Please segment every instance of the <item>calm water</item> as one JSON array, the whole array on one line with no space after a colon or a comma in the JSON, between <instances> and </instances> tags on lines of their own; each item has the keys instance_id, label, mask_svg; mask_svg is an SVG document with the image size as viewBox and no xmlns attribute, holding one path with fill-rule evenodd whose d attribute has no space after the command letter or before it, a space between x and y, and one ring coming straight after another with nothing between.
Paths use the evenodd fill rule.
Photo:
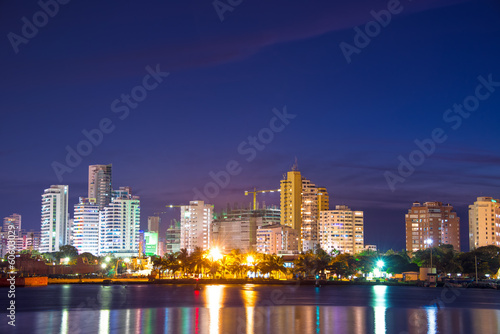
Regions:
<instances>
[{"instance_id":1,"label":"calm water","mask_svg":"<svg viewBox=\"0 0 500 334\"><path fill-rule=\"evenodd\" d=\"M150 285L110 286L88 285L51 285L46 287L18 288L16 292L16 328L8 326L4 314L0 324L0 333L106 333L274 333L390 333L411 334L424 333L483 334L500 333L500 291L492 290L397 287L375 286L331 286L319 288L308 286L213 285L204 287L202 291L194 291L192 286ZM6 305L6 298L2 298L3 310ZM436 301L440 301L440 307L432 306ZM0 289L0 293L7 293L7 289Z\"/></svg>"}]
</instances>

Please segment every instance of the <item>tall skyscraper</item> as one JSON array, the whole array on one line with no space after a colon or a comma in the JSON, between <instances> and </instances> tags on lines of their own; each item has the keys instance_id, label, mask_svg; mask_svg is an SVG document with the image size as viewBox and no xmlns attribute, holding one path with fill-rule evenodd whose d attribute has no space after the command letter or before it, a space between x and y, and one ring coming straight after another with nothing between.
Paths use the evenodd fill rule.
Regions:
<instances>
[{"instance_id":1,"label":"tall skyscraper","mask_svg":"<svg viewBox=\"0 0 500 334\"><path fill-rule=\"evenodd\" d=\"M87 198L79 197L79 203L74 205L74 216L71 229L72 241L72 245L77 248L79 254L87 252L97 256L99 253L99 207L96 202L96 198Z\"/></svg>"},{"instance_id":2,"label":"tall skyscraper","mask_svg":"<svg viewBox=\"0 0 500 334\"><path fill-rule=\"evenodd\" d=\"M181 206L181 248L185 248L190 254L196 247L200 247L204 251L209 249L211 241L211 229L213 210L213 205L205 204L204 201L190 201L190 205Z\"/></svg>"},{"instance_id":3,"label":"tall skyscraper","mask_svg":"<svg viewBox=\"0 0 500 334\"><path fill-rule=\"evenodd\" d=\"M301 232L302 220L301 214L302 198L301 194L302 192L302 178L299 171L294 170L287 173L287 178L280 181L280 191L281 225L289 226L297 231L300 236Z\"/></svg>"},{"instance_id":4,"label":"tall skyscraper","mask_svg":"<svg viewBox=\"0 0 500 334\"><path fill-rule=\"evenodd\" d=\"M280 182L281 225L292 227L298 232L301 237L299 243L299 249L306 251L309 249L314 249L318 241L318 228L319 212L329 209L329 197L326 188L318 187L309 180L301 176L300 172L294 166L293 170L287 173L287 177Z\"/></svg>"},{"instance_id":5,"label":"tall skyscraper","mask_svg":"<svg viewBox=\"0 0 500 334\"><path fill-rule=\"evenodd\" d=\"M472 205L469 206L469 243L470 251L479 247L491 245L500 246L500 200L489 197L478 197L476 202Z\"/></svg>"},{"instance_id":6,"label":"tall skyscraper","mask_svg":"<svg viewBox=\"0 0 500 334\"><path fill-rule=\"evenodd\" d=\"M100 211L99 216L100 225L99 244L99 255L112 254L118 257L130 257L138 255L139 247L140 213L140 200L138 196L135 196L124 190L128 188L122 187L120 193L120 197L113 197L111 203Z\"/></svg>"},{"instance_id":7,"label":"tall skyscraper","mask_svg":"<svg viewBox=\"0 0 500 334\"><path fill-rule=\"evenodd\" d=\"M20 235L21 233L21 222L22 218L21 215L14 213L8 217L4 217L3 222L3 227L2 232L7 232L13 228L9 229L9 225L15 226L14 227L14 231Z\"/></svg>"},{"instance_id":8,"label":"tall skyscraper","mask_svg":"<svg viewBox=\"0 0 500 334\"><path fill-rule=\"evenodd\" d=\"M45 189L42 195L41 210L41 233L40 252L54 252L59 251L59 247L65 245L69 244L69 228L68 197L69 185L51 185L51 188Z\"/></svg>"},{"instance_id":9,"label":"tall skyscraper","mask_svg":"<svg viewBox=\"0 0 500 334\"><path fill-rule=\"evenodd\" d=\"M329 209L329 197L326 188L318 187L309 180L302 177L302 203L301 212L302 218L301 235L302 249L303 251L314 250L316 245L318 242L318 236L319 216L320 212Z\"/></svg>"},{"instance_id":10,"label":"tall skyscraper","mask_svg":"<svg viewBox=\"0 0 500 334\"><path fill-rule=\"evenodd\" d=\"M108 165L90 165L89 168L88 191L88 198L95 198L100 210L101 210L111 202L112 192L112 165L110 164Z\"/></svg>"},{"instance_id":11,"label":"tall skyscraper","mask_svg":"<svg viewBox=\"0 0 500 334\"><path fill-rule=\"evenodd\" d=\"M415 202L412 207L405 216L406 226L406 250L412 252L425 249L431 247L436 247L443 244L448 244L453 245L454 250L460 251L460 220L450 204L444 205L440 202L427 202L423 203Z\"/></svg>"},{"instance_id":12,"label":"tall skyscraper","mask_svg":"<svg viewBox=\"0 0 500 334\"><path fill-rule=\"evenodd\" d=\"M160 216L149 216L148 219L148 232L154 232L159 233Z\"/></svg>"},{"instance_id":13,"label":"tall skyscraper","mask_svg":"<svg viewBox=\"0 0 500 334\"><path fill-rule=\"evenodd\" d=\"M321 248L328 252L333 250L337 250L343 253L355 254L364 251L364 215L363 211L353 211L348 207L344 205L337 205L334 210L320 211L319 228L319 239Z\"/></svg>"}]
</instances>

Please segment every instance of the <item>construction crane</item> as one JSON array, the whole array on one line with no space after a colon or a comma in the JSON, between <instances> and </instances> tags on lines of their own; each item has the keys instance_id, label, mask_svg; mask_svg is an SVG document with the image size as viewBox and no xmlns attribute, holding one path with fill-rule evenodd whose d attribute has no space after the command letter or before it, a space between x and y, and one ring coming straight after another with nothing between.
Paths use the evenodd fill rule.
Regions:
<instances>
[{"instance_id":1,"label":"construction crane","mask_svg":"<svg viewBox=\"0 0 500 334\"><path fill-rule=\"evenodd\" d=\"M253 210L256 210L257 208L257 201L256 199L257 193L265 193L270 192L268 193L280 192L281 190L282 189L264 190L259 190L257 191L255 187L254 190L255 191L245 191L245 196L251 194L249 193L253 193Z\"/></svg>"},{"instance_id":2,"label":"construction crane","mask_svg":"<svg viewBox=\"0 0 500 334\"><path fill-rule=\"evenodd\" d=\"M160 214L164 214L172 212L170 211L163 211L161 212L155 212L154 214L155 216L159 216ZM167 208L181 207L185 205L166 205Z\"/></svg>"}]
</instances>

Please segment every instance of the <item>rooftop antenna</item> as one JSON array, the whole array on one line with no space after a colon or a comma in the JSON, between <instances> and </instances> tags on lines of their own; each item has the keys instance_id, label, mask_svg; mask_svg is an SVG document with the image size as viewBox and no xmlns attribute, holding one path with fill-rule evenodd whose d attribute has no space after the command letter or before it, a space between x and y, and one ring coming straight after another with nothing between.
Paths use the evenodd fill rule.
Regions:
<instances>
[{"instance_id":1,"label":"rooftop antenna","mask_svg":"<svg viewBox=\"0 0 500 334\"><path fill-rule=\"evenodd\" d=\"M292 167L292 171L298 171L298 164L297 157L295 157L295 161L293 166Z\"/></svg>"}]
</instances>

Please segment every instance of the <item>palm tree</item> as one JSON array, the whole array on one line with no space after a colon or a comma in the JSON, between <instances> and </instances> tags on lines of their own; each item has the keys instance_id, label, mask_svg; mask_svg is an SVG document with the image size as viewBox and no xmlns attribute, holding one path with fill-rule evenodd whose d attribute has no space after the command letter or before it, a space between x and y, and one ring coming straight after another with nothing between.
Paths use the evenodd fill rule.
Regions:
<instances>
[{"instance_id":1,"label":"palm tree","mask_svg":"<svg viewBox=\"0 0 500 334\"><path fill-rule=\"evenodd\" d=\"M228 266L229 272L235 276L236 278L240 278L242 273L242 272L246 270L245 259L244 261L243 256L239 250L232 250L226 257L228 260Z\"/></svg>"},{"instance_id":2,"label":"palm tree","mask_svg":"<svg viewBox=\"0 0 500 334\"><path fill-rule=\"evenodd\" d=\"M164 262L162 258L160 257L155 257L152 262L153 264L153 270L158 271L159 275L159 279L163 278L162 277L162 270L161 270L164 265Z\"/></svg>"},{"instance_id":3,"label":"palm tree","mask_svg":"<svg viewBox=\"0 0 500 334\"><path fill-rule=\"evenodd\" d=\"M164 258L164 264L165 270L172 271L172 273L175 279L175 273L179 270L181 266L178 261L175 254L171 253L170 254L166 254Z\"/></svg>"},{"instance_id":4,"label":"palm tree","mask_svg":"<svg viewBox=\"0 0 500 334\"><path fill-rule=\"evenodd\" d=\"M189 267L191 272L197 274L203 274L206 268L209 267L209 264L205 254L200 247L196 247L192 253L190 255L188 259Z\"/></svg>"},{"instance_id":5,"label":"palm tree","mask_svg":"<svg viewBox=\"0 0 500 334\"><path fill-rule=\"evenodd\" d=\"M315 264L314 273L316 274L318 273L323 274L325 269L329 264L331 261L332 257L325 251L320 247L318 246L315 253L314 266Z\"/></svg>"},{"instance_id":6,"label":"palm tree","mask_svg":"<svg viewBox=\"0 0 500 334\"><path fill-rule=\"evenodd\" d=\"M176 254L176 259L180 265L181 275L184 274L189 267L189 255L187 251L187 249L183 248L178 252Z\"/></svg>"},{"instance_id":7,"label":"palm tree","mask_svg":"<svg viewBox=\"0 0 500 334\"><path fill-rule=\"evenodd\" d=\"M314 255L311 249L305 253L301 253L298 258L294 261L294 269L295 273L302 274L306 277L310 275L313 271L315 267Z\"/></svg>"}]
</instances>

